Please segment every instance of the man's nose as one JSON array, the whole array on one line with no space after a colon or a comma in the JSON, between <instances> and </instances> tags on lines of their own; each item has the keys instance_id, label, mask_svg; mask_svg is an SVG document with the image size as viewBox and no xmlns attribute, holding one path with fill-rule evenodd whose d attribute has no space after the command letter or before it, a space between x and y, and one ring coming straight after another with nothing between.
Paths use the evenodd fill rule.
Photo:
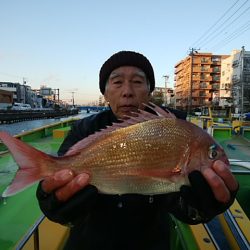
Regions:
<instances>
[{"instance_id":1,"label":"man's nose","mask_svg":"<svg viewBox=\"0 0 250 250\"><path fill-rule=\"evenodd\" d=\"M123 84L122 91L122 96L126 97L130 97L134 95L134 91L132 86L130 82L126 82Z\"/></svg>"}]
</instances>

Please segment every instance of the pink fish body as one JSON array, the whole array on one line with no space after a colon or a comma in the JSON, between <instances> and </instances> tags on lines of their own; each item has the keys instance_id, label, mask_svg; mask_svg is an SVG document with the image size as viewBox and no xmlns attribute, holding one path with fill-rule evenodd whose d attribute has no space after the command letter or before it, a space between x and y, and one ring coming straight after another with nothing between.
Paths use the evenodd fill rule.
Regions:
<instances>
[{"instance_id":1,"label":"pink fish body","mask_svg":"<svg viewBox=\"0 0 250 250\"><path fill-rule=\"evenodd\" d=\"M193 124L186 121L174 118L172 115L164 111L155 105L153 109L159 114L156 115L143 111L136 117L132 117L128 120L122 123L116 124L100 132L98 132L80 141L71 148L65 156L61 157L56 157L48 155L13 137L4 132L0 132L0 138L9 149L19 167L14 180L2 196L10 196L22 190L26 187L38 181L60 169L69 168L78 173L87 172L91 177L91 184L96 186L100 192L112 194L137 193L142 194L157 194L178 191L181 185L188 184L187 174L194 170L200 170L205 167L211 167L214 161L219 159L229 164L227 157L221 147L215 142L213 138L200 128Z\"/></svg>"}]
</instances>

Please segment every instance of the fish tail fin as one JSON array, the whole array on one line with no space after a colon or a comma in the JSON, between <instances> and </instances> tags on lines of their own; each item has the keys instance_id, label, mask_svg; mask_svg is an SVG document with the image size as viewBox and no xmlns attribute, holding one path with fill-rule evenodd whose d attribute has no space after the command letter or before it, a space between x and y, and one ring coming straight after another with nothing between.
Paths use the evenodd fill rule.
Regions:
<instances>
[{"instance_id":1,"label":"fish tail fin","mask_svg":"<svg viewBox=\"0 0 250 250\"><path fill-rule=\"evenodd\" d=\"M52 157L38 150L5 132L0 132L0 138L5 145L6 145L13 157L19 167L14 179L8 188L4 192L1 197L6 197L11 196L21 191L27 187L42 179L44 177L49 174L49 166L56 160Z\"/></svg>"}]
</instances>

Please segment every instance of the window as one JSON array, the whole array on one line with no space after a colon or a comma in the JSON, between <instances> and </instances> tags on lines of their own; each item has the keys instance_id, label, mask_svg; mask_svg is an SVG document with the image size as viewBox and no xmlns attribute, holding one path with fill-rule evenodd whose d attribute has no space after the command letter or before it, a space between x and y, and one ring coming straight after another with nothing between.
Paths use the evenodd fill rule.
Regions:
<instances>
[{"instance_id":1,"label":"window","mask_svg":"<svg viewBox=\"0 0 250 250\"><path fill-rule=\"evenodd\" d=\"M212 57L212 62L220 62L222 60L218 57Z\"/></svg>"},{"instance_id":2,"label":"window","mask_svg":"<svg viewBox=\"0 0 250 250\"><path fill-rule=\"evenodd\" d=\"M213 81L219 81L220 80L220 76L214 75L216 76L213 76L212 80L213 78Z\"/></svg>"},{"instance_id":3,"label":"window","mask_svg":"<svg viewBox=\"0 0 250 250\"><path fill-rule=\"evenodd\" d=\"M219 72L220 71L220 67L214 67L213 70L213 72Z\"/></svg>"},{"instance_id":4,"label":"window","mask_svg":"<svg viewBox=\"0 0 250 250\"><path fill-rule=\"evenodd\" d=\"M245 82L249 82L250 83L250 75L248 76L249 75L245 75L244 77L243 75L243 81Z\"/></svg>"},{"instance_id":5,"label":"window","mask_svg":"<svg viewBox=\"0 0 250 250\"><path fill-rule=\"evenodd\" d=\"M238 67L239 63L239 62L240 61L236 60L234 61L233 62L232 67Z\"/></svg>"},{"instance_id":6,"label":"window","mask_svg":"<svg viewBox=\"0 0 250 250\"><path fill-rule=\"evenodd\" d=\"M209 58L203 57L202 59L201 57L201 62L204 63L209 62Z\"/></svg>"},{"instance_id":7,"label":"window","mask_svg":"<svg viewBox=\"0 0 250 250\"><path fill-rule=\"evenodd\" d=\"M245 71L250 71L250 58L244 58L244 64L243 62L244 70Z\"/></svg>"},{"instance_id":8,"label":"window","mask_svg":"<svg viewBox=\"0 0 250 250\"><path fill-rule=\"evenodd\" d=\"M203 97L206 96L206 92L204 91L200 91L199 94L199 96Z\"/></svg>"},{"instance_id":9,"label":"window","mask_svg":"<svg viewBox=\"0 0 250 250\"><path fill-rule=\"evenodd\" d=\"M200 88L207 88L207 83L205 82L201 82L200 84Z\"/></svg>"}]
</instances>

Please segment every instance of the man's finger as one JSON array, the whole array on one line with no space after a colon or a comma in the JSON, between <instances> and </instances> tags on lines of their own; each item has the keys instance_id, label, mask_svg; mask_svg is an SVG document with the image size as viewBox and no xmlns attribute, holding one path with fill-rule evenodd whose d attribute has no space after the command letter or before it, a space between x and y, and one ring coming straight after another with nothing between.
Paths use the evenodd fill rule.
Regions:
<instances>
[{"instance_id":1,"label":"man's finger","mask_svg":"<svg viewBox=\"0 0 250 250\"><path fill-rule=\"evenodd\" d=\"M55 194L56 194L56 196L59 201L66 201L76 193L89 184L89 175L84 173L82 173L77 176L63 187L58 189Z\"/></svg>"},{"instance_id":2,"label":"man's finger","mask_svg":"<svg viewBox=\"0 0 250 250\"><path fill-rule=\"evenodd\" d=\"M231 172L228 166L226 165L221 161L217 161L213 164L212 168L218 176L220 176L224 182L225 184L232 193L238 189L238 183L236 179L232 173Z\"/></svg>"},{"instance_id":3,"label":"man's finger","mask_svg":"<svg viewBox=\"0 0 250 250\"><path fill-rule=\"evenodd\" d=\"M66 169L65 169L57 172L53 175L45 178L42 183L42 188L44 192L49 193L50 193L61 187L72 180L75 176L75 175L72 170Z\"/></svg>"},{"instance_id":4,"label":"man's finger","mask_svg":"<svg viewBox=\"0 0 250 250\"><path fill-rule=\"evenodd\" d=\"M230 201L231 195L227 187L224 182L213 170L214 169L208 168L206 168L202 173L212 190L217 201L224 203L226 203Z\"/></svg>"}]
</instances>

